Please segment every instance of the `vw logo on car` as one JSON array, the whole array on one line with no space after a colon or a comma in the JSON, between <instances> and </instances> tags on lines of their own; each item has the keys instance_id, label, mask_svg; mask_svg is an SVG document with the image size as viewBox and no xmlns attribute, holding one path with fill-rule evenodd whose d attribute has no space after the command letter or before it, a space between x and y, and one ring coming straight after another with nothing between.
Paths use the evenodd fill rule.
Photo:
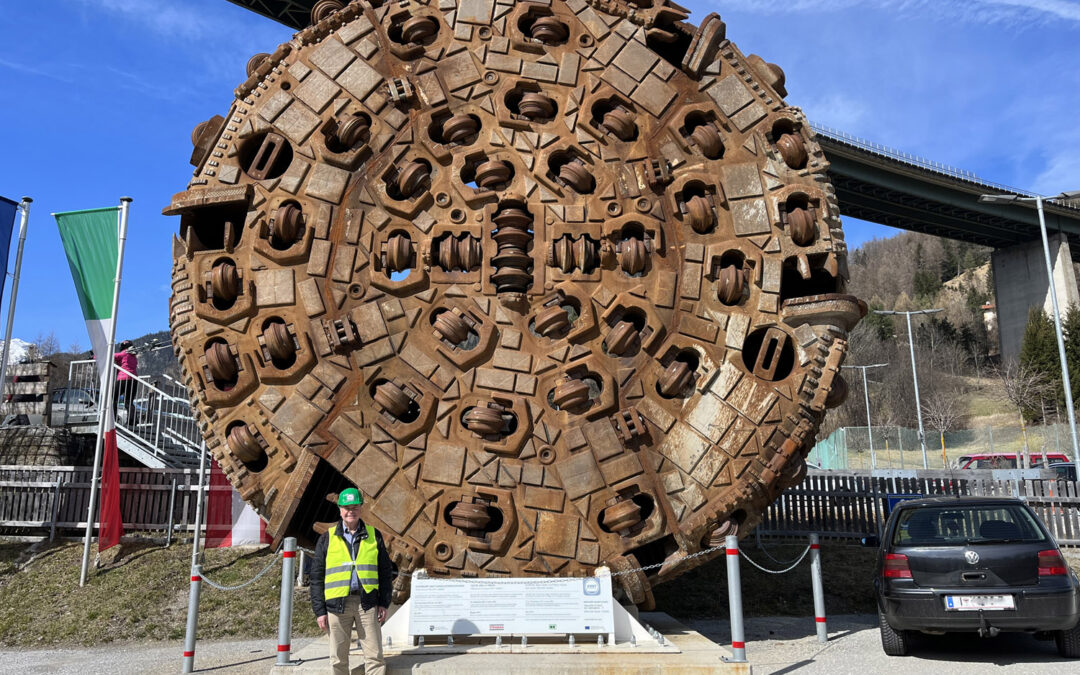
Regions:
<instances>
[{"instance_id":1,"label":"vw logo on car","mask_svg":"<svg viewBox=\"0 0 1080 675\"><path fill-rule=\"evenodd\" d=\"M972 550L967 550L964 554L965 558L968 563L973 565L978 563L980 559L979 555L976 551Z\"/></svg>"}]
</instances>

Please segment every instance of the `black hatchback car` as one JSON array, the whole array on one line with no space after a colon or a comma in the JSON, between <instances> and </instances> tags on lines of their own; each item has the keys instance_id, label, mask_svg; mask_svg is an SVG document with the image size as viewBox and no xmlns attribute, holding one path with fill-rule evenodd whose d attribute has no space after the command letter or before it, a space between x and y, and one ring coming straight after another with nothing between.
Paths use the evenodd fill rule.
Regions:
<instances>
[{"instance_id":1,"label":"black hatchback car","mask_svg":"<svg viewBox=\"0 0 1080 675\"><path fill-rule=\"evenodd\" d=\"M1080 583L1065 562L1056 543L1034 512L1018 499L965 497L961 498L927 498L901 502L889 516L879 550L874 580L883 650L891 656L908 653L910 632L975 632L984 637L992 637L1003 631L1034 632L1038 638L1055 638L1060 655L1072 658L1080 657Z\"/></svg>"}]
</instances>

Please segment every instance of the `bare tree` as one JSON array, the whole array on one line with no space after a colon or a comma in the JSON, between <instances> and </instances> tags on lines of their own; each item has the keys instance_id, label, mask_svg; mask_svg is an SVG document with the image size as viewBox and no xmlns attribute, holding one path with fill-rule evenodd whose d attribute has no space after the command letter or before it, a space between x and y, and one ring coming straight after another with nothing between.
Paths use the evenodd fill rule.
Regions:
<instances>
[{"instance_id":1,"label":"bare tree","mask_svg":"<svg viewBox=\"0 0 1080 675\"><path fill-rule=\"evenodd\" d=\"M31 361L41 361L48 360L60 351L59 342L54 333L52 331L47 335L39 333L33 344L30 345L27 352L28 359Z\"/></svg>"},{"instance_id":2,"label":"bare tree","mask_svg":"<svg viewBox=\"0 0 1080 675\"><path fill-rule=\"evenodd\" d=\"M922 404L921 408L924 419L929 426L938 431L942 449L943 467L947 469L948 465L945 453L944 433L952 429L963 415L963 411L954 394L939 390L931 393Z\"/></svg>"},{"instance_id":3,"label":"bare tree","mask_svg":"<svg viewBox=\"0 0 1080 675\"><path fill-rule=\"evenodd\" d=\"M1015 407L1019 415L1025 450L1025 457L1020 467L1027 468L1030 451L1027 439L1025 422L1026 418L1034 418L1041 413L1047 399L1054 395L1054 386L1045 375L1021 364L1015 360L1011 360L998 368L998 377L1002 380L1004 397Z\"/></svg>"}]
</instances>

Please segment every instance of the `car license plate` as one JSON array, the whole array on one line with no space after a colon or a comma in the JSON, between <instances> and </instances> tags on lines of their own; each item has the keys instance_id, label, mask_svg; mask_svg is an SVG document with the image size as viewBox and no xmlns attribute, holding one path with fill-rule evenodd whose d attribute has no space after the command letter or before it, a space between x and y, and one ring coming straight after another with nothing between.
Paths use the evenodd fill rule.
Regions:
<instances>
[{"instance_id":1,"label":"car license plate","mask_svg":"<svg viewBox=\"0 0 1080 675\"><path fill-rule=\"evenodd\" d=\"M955 611L1000 610L1016 609L1013 595L946 595L945 600L945 609Z\"/></svg>"}]
</instances>

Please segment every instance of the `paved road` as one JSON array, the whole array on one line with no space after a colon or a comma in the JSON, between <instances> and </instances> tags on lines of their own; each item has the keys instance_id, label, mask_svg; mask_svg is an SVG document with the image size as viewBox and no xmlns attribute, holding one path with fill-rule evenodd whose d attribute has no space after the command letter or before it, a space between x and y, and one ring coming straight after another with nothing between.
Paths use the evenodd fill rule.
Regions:
<instances>
[{"instance_id":1,"label":"paved road","mask_svg":"<svg viewBox=\"0 0 1080 675\"><path fill-rule=\"evenodd\" d=\"M1080 672L1080 664L1059 658L1054 642L1039 641L1026 634L1004 634L992 639L982 639L974 635L918 636L911 657L887 657L881 648L876 615L846 615L829 618L829 642L823 645L817 642L813 620L783 617L748 619L746 627L747 653L755 674L846 675L922 675L947 671L949 675L984 675L988 672L1027 674ZM730 645L730 630L727 621L701 621L684 622L691 628L722 645Z\"/></svg>"},{"instance_id":2,"label":"paved road","mask_svg":"<svg viewBox=\"0 0 1080 675\"><path fill-rule=\"evenodd\" d=\"M983 675L989 671L1019 674L1060 674L1080 671L1080 663L1070 663L1058 657L1054 643L1037 641L1029 635L1005 634L990 640L967 635L920 636L909 657L887 657L881 650L875 616L864 615L830 616L829 627L830 641L824 645L818 644L812 621L785 617L751 619L747 621L747 652L755 674L844 675L918 675L947 671L949 675ZM90 675L124 673L178 673L181 666L181 645L177 643L123 643L99 648L20 651L0 651L0 673ZM206 642L198 644L196 662L197 672L267 675L276 659L275 645L269 640L232 642ZM686 622L688 626L722 645L731 644L728 621L701 620ZM311 638L294 640L295 651L310 643Z\"/></svg>"},{"instance_id":3,"label":"paved road","mask_svg":"<svg viewBox=\"0 0 1080 675\"><path fill-rule=\"evenodd\" d=\"M84 649L67 649L0 651L0 672L24 675L54 673L66 675L113 675L129 673L174 675L182 670L182 644L178 642L151 642L147 643L118 643L104 647ZM196 644L196 672L225 673L232 675L267 675L276 660L276 639L267 640L228 642L203 642ZM294 639L294 650L306 646L313 638Z\"/></svg>"}]
</instances>

